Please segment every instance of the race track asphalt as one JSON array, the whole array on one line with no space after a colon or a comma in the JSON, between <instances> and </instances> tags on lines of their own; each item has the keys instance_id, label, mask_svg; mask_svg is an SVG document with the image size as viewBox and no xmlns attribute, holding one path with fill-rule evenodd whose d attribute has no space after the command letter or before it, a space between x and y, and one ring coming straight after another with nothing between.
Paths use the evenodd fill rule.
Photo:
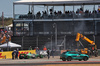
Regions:
<instances>
[{"instance_id":1,"label":"race track asphalt","mask_svg":"<svg viewBox=\"0 0 100 66\"><path fill-rule=\"evenodd\" d=\"M80 61L76 60L68 61L61 61L63 60L59 59L59 56L57 56L54 58L51 57L50 59L45 58L41 59L40 58L36 59L14 59L16 60L8 59L0 59L0 66L56 66L54 65L60 66L58 65L64 66L68 65L73 66L77 64L77 66L79 65L80 66L81 63L81 66L85 64L88 66L92 66L90 65L95 66L100 66L100 56L98 57L93 57L88 59L90 60L86 61Z\"/></svg>"}]
</instances>

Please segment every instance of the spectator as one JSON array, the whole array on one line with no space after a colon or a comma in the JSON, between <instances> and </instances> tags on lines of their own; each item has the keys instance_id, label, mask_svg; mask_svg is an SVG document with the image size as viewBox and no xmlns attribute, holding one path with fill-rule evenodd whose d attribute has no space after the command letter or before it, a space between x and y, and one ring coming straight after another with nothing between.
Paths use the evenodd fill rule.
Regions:
<instances>
[{"instance_id":1,"label":"spectator","mask_svg":"<svg viewBox=\"0 0 100 66\"><path fill-rule=\"evenodd\" d=\"M50 52L48 48L47 52L48 60L50 57Z\"/></svg>"},{"instance_id":2,"label":"spectator","mask_svg":"<svg viewBox=\"0 0 100 66\"><path fill-rule=\"evenodd\" d=\"M12 59L15 59L16 51L15 49L12 53Z\"/></svg>"},{"instance_id":3,"label":"spectator","mask_svg":"<svg viewBox=\"0 0 100 66\"><path fill-rule=\"evenodd\" d=\"M36 53L39 54L40 52L38 47L36 47Z\"/></svg>"},{"instance_id":4,"label":"spectator","mask_svg":"<svg viewBox=\"0 0 100 66\"><path fill-rule=\"evenodd\" d=\"M1 49L0 47L0 51L1 53Z\"/></svg>"},{"instance_id":5,"label":"spectator","mask_svg":"<svg viewBox=\"0 0 100 66\"><path fill-rule=\"evenodd\" d=\"M4 49L0 48L0 52L3 52L3 50Z\"/></svg>"},{"instance_id":6,"label":"spectator","mask_svg":"<svg viewBox=\"0 0 100 66\"><path fill-rule=\"evenodd\" d=\"M50 15L52 15L53 9L50 9Z\"/></svg>"},{"instance_id":7,"label":"spectator","mask_svg":"<svg viewBox=\"0 0 100 66\"><path fill-rule=\"evenodd\" d=\"M18 56L19 52L17 47L15 58L18 59Z\"/></svg>"},{"instance_id":8,"label":"spectator","mask_svg":"<svg viewBox=\"0 0 100 66\"><path fill-rule=\"evenodd\" d=\"M37 11L36 18L39 19L40 19L41 15L40 10L38 13Z\"/></svg>"},{"instance_id":9,"label":"spectator","mask_svg":"<svg viewBox=\"0 0 100 66\"><path fill-rule=\"evenodd\" d=\"M55 10L54 15L57 15L57 12Z\"/></svg>"},{"instance_id":10,"label":"spectator","mask_svg":"<svg viewBox=\"0 0 100 66\"><path fill-rule=\"evenodd\" d=\"M44 46L43 50L47 50L46 46Z\"/></svg>"},{"instance_id":11,"label":"spectator","mask_svg":"<svg viewBox=\"0 0 100 66\"><path fill-rule=\"evenodd\" d=\"M52 52L52 58L54 58L55 49L53 47L51 54Z\"/></svg>"},{"instance_id":12,"label":"spectator","mask_svg":"<svg viewBox=\"0 0 100 66\"><path fill-rule=\"evenodd\" d=\"M3 49L1 49L1 52L3 52Z\"/></svg>"},{"instance_id":13,"label":"spectator","mask_svg":"<svg viewBox=\"0 0 100 66\"><path fill-rule=\"evenodd\" d=\"M29 15L33 13L29 11L28 13Z\"/></svg>"},{"instance_id":14,"label":"spectator","mask_svg":"<svg viewBox=\"0 0 100 66\"><path fill-rule=\"evenodd\" d=\"M0 44L6 43L6 40L9 39L10 39L9 42L11 40L12 32L10 30L10 32L6 29L8 28L4 29L6 28L2 29L1 28L0 35Z\"/></svg>"},{"instance_id":15,"label":"spectator","mask_svg":"<svg viewBox=\"0 0 100 66\"><path fill-rule=\"evenodd\" d=\"M30 45L29 50L32 50L32 47Z\"/></svg>"}]
</instances>

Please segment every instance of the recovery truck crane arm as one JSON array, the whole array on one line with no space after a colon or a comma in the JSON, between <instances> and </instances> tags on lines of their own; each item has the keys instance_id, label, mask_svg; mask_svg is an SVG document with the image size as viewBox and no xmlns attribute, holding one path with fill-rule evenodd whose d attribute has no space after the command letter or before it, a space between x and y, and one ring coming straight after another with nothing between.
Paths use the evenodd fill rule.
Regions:
<instances>
[{"instance_id":1,"label":"recovery truck crane arm","mask_svg":"<svg viewBox=\"0 0 100 66\"><path fill-rule=\"evenodd\" d=\"M80 38L83 40L84 40L90 43L92 46L91 48L93 48L91 52L94 52L94 55L97 57L98 54L97 47L94 42L95 41L92 41L88 38L87 37L82 35L83 34L77 33L75 41L79 42ZM88 55L88 49L86 48L83 48L87 50L82 50L81 53L87 53Z\"/></svg>"},{"instance_id":2,"label":"recovery truck crane arm","mask_svg":"<svg viewBox=\"0 0 100 66\"><path fill-rule=\"evenodd\" d=\"M92 45L95 45L94 41L92 41L85 36L81 35L83 34L77 33L76 40L74 41L79 41L80 38L82 38L82 40L86 40L88 42Z\"/></svg>"}]
</instances>

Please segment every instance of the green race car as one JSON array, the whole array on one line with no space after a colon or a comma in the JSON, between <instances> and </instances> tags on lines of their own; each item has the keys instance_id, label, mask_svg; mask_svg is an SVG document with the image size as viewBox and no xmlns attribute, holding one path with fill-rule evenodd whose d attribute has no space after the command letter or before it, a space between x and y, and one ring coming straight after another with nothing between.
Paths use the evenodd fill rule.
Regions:
<instances>
[{"instance_id":1,"label":"green race car","mask_svg":"<svg viewBox=\"0 0 100 66\"><path fill-rule=\"evenodd\" d=\"M19 59L30 59L39 58L37 57L42 58L43 58L43 55L35 54L27 53L29 54L21 54L19 55Z\"/></svg>"},{"instance_id":2,"label":"green race car","mask_svg":"<svg viewBox=\"0 0 100 66\"><path fill-rule=\"evenodd\" d=\"M65 60L69 61L73 60L72 59L81 61L82 60L87 61L89 58L89 56L85 54L82 54L76 51L66 51L68 52L64 52L60 55L60 59L64 60L62 61L67 61Z\"/></svg>"}]
</instances>

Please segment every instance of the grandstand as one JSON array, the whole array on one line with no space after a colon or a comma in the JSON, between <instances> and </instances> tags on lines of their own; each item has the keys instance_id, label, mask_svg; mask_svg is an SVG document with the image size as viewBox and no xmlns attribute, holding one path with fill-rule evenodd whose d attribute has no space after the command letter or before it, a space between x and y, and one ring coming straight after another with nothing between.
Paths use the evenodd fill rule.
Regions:
<instances>
[{"instance_id":1,"label":"grandstand","mask_svg":"<svg viewBox=\"0 0 100 66\"><path fill-rule=\"evenodd\" d=\"M21 49L28 49L28 47L32 46L33 50L35 47L39 47L41 50L45 46L50 49L55 48L59 50L66 49L76 49L77 47L75 43L76 34L79 32L80 33L90 38L88 39L94 40L98 48L100 48L100 40L99 42L100 36L100 1L98 0L22 0L18 1L15 1L13 4L13 13L14 17L13 24L13 35L11 41L19 44L22 45L23 48ZM16 14L16 6L18 6L19 5L24 5L29 7L28 10L28 12L24 14ZM82 42L86 47L88 43L86 42Z\"/></svg>"}]
</instances>

